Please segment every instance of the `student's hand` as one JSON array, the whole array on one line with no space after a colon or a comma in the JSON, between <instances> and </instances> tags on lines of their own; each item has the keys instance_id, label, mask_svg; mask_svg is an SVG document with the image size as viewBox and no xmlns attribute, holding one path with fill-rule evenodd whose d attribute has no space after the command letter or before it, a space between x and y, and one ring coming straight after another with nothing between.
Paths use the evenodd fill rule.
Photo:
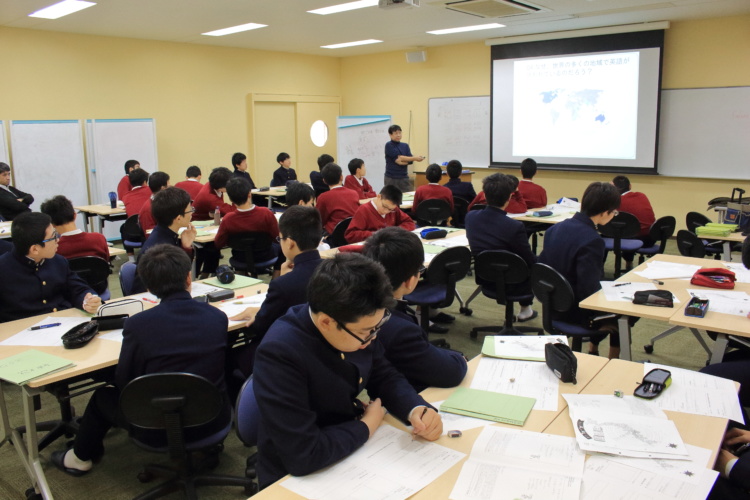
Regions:
<instances>
[{"instance_id":1,"label":"student's hand","mask_svg":"<svg viewBox=\"0 0 750 500\"><path fill-rule=\"evenodd\" d=\"M416 159L416 161L420 162L424 160L426 158L423 156L418 156L414 158Z\"/></svg>"},{"instance_id":2,"label":"student's hand","mask_svg":"<svg viewBox=\"0 0 750 500\"><path fill-rule=\"evenodd\" d=\"M737 457L727 450L721 448L714 467L714 470L718 471L723 478L725 472L727 463L732 460L736 459Z\"/></svg>"},{"instance_id":3,"label":"student's hand","mask_svg":"<svg viewBox=\"0 0 750 500\"><path fill-rule=\"evenodd\" d=\"M366 405L365 411L360 420L368 426L369 432L369 436L371 437L380 425L385 415L385 410L382 405L380 398L378 398Z\"/></svg>"},{"instance_id":4,"label":"student's hand","mask_svg":"<svg viewBox=\"0 0 750 500\"><path fill-rule=\"evenodd\" d=\"M732 428L726 432L724 440L724 446L732 446L740 444L749 443L750 441L750 431L746 430L742 430L737 428Z\"/></svg>"},{"instance_id":5,"label":"student's hand","mask_svg":"<svg viewBox=\"0 0 750 500\"><path fill-rule=\"evenodd\" d=\"M193 225L189 224L185 230L181 233L180 238L182 247L188 249L192 248L192 245L197 235L197 231Z\"/></svg>"},{"instance_id":6,"label":"student's hand","mask_svg":"<svg viewBox=\"0 0 750 500\"><path fill-rule=\"evenodd\" d=\"M92 293L87 293L83 300L82 306L85 311L94 315L98 310L102 303L101 299L98 295L90 294Z\"/></svg>"},{"instance_id":7,"label":"student's hand","mask_svg":"<svg viewBox=\"0 0 750 500\"><path fill-rule=\"evenodd\" d=\"M293 270L294 266L294 262L291 260L287 259L281 266L280 271L280 275L284 275Z\"/></svg>"},{"instance_id":8,"label":"student's hand","mask_svg":"<svg viewBox=\"0 0 750 500\"><path fill-rule=\"evenodd\" d=\"M412 413L410 420L413 430L413 435L421 437L429 441L436 441L442 434L443 427L441 417L434 409L427 407L427 412L423 412L425 407L418 407Z\"/></svg>"},{"instance_id":9,"label":"student's hand","mask_svg":"<svg viewBox=\"0 0 750 500\"><path fill-rule=\"evenodd\" d=\"M248 307L242 312L234 316L229 318L230 320L235 321L240 321L247 320L244 327L249 327L254 321L259 309L258 307Z\"/></svg>"}]
</instances>

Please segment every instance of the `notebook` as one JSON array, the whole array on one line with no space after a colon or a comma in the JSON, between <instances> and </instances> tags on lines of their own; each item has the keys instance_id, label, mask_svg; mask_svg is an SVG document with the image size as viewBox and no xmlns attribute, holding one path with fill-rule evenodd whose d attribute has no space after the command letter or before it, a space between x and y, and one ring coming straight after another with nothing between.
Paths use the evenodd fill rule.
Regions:
<instances>
[{"instance_id":1,"label":"notebook","mask_svg":"<svg viewBox=\"0 0 750 500\"><path fill-rule=\"evenodd\" d=\"M0 378L7 381L18 385L22 385L38 377L70 367L75 364L64 358L33 349L20 353L0 360Z\"/></svg>"},{"instance_id":2,"label":"notebook","mask_svg":"<svg viewBox=\"0 0 750 500\"><path fill-rule=\"evenodd\" d=\"M454 392L441 406L441 411L477 418L515 425L522 426L525 422L536 401L535 397L531 398L462 387L458 387Z\"/></svg>"}]
</instances>

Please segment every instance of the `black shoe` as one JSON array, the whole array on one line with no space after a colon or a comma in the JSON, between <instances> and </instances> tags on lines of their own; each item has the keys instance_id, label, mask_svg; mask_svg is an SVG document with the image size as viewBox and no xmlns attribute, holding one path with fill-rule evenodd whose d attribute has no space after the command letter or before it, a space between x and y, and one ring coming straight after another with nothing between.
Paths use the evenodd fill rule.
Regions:
<instances>
[{"instance_id":1,"label":"black shoe","mask_svg":"<svg viewBox=\"0 0 750 500\"><path fill-rule=\"evenodd\" d=\"M91 471L86 471L78 469L73 468L69 468L64 465L64 459L66 454L68 450L60 450L56 451L51 454L51 461L55 466L57 468L65 473L74 477L80 477L86 474Z\"/></svg>"},{"instance_id":2,"label":"black shoe","mask_svg":"<svg viewBox=\"0 0 750 500\"><path fill-rule=\"evenodd\" d=\"M428 328L428 332L432 333L443 334L448 333L449 328L441 326L437 324L431 324Z\"/></svg>"},{"instance_id":3,"label":"black shoe","mask_svg":"<svg viewBox=\"0 0 750 500\"><path fill-rule=\"evenodd\" d=\"M435 316L430 318L431 321L437 323L442 323L446 324L455 322L455 317L446 313L442 312L441 312Z\"/></svg>"}]
</instances>

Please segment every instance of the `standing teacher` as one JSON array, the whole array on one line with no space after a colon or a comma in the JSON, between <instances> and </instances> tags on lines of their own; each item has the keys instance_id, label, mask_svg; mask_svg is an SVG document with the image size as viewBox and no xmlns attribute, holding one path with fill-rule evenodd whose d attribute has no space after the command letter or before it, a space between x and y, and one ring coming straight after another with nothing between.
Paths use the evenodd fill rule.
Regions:
<instances>
[{"instance_id":1,"label":"standing teacher","mask_svg":"<svg viewBox=\"0 0 750 500\"><path fill-rule=\"evenodd\" d=\"M402 130L400 126L396 125L391 125L388 130L391 140L385 144L385 152L386 166L384 180L384 185L393 185L399 188L403 192L408 192L414 190L412 182L408 175L408 165L415 161L420 162L424 160L424 156L413 156L407 143L401 142Z\"/></svg>"}]
</instances>

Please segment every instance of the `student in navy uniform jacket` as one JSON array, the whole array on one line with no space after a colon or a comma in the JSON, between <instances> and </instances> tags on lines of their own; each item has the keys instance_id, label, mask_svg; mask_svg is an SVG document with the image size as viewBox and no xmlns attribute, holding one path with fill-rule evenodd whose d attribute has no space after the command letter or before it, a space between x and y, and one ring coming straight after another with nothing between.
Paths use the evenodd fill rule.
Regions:
<instances>
[{"instance_id":1,"label":"student in navy uniform jacket","mask_svg":"<svg viewBox=\"0 0 750 500\"><path fill-rule=\"evenodd\" d=\"M92 463L104 455L103 440L109 429L118 422L117 408L120 391L132 380L142 375L167 372L186 372L204 377L224 393L224 409L216 419L198 428L188 429L185 436L187 441L221 430L231 419L231 407L225 393L224 365L227 346L227 317L213 306L193 300L190 294L191 282L191 262L184 253L171 245L157 245L139 261L138 274L149 291L161 299L161 304L127 319L123 330L123 340L115 375L115 387L107 386L97 390L87 405L72 449L53 452L51 460L56 467L73 476L83 475L92 468ZM163 445L166 441L162 432L152 431L144 433L137 432L138 438L154 446Z\"/></svg>"},{"instance_id":2,"label":"student in navy uniform jacket","mask_svg":"<svg viewBox=\"0 0 750 500\"><path fill-rule=\"evenodd\" d=\"M443 186L450 189L454 197L458 196L470 203L476 196L476 193L472 183L461 181L460 176L463 171L463 168L461 162L457 160L450 160L446 166L446 170L450 180Z\"/></svg>"},{"instance_id":3,"label":"student in navy uniform jacket","mask_svg":"<svg viewBox=\"0 0 750 500\"><path fill-rule=\"evenodd\" d=\"M321 215L321 219L324 229L328 234L332 234L337 224L341 221L349 217L353 217L360 206L360 197L356 191L345 188L342 184L343 179L342 170L338 164L330 163L324 167L322 173L324 181L329 187L329 191L321 194L317 199L316 206Z\"/></svg>"},{"instance_id":4,"label":"student in navy uniform jacket","mask_svg":"<svg viewBox=\"0 0 750 500\"><path fill-rule=\"evenodd\" d=\"M508 217L505 209L509 203L513 187L512 183L508 176L500 173L491 175L483 179L483 190L488 205L486 209L467 213L465 222L466 234L474 258L486 250L505 250L518 255L524 260L529 268L537 261L531 250L523 223ZM531 309L532 299L518 303L522 307L518 315L518 321L527 321L536 317L536 312ZM533 296L530 279L523 283L514 286L512 294ZM494 289L495 283L479 283L485 287Z\"/></svg>"},{"instance_id":5,"label":"student in navy uniform jacket","mask_svg":"<svg viewBox=\"0 0 750 500\"><path fill-rule=\"evenodd\" d=\"M256 189L256 186L247 170L248 168L246 155L240 152L233 154L232 159L232 164L234 168L233 176L236 177L242 178L248 181L252 189ZM224 215L223 211L221 215ZM213 211L213 208L210 210Z\"/></svg>"},{"instance_id":6,"label":"student in navy uniform jacket","mask_svg":"<svg viewBox=\"0 0 750 500\"><path fill-rule=\"evenodd\" d=\"M140 168L140 163L136 160L129 160L124 163L125 176L119 181L117 189L117 193L118 199L122 200L125 195L133 188L130 181L129 174L134 170Z\"/></svg>"},{"instance_id":7,"label":"student in navy uniform jacket","mask_svg":"<svg viewBox=\"0 0 750 500\"><path fill-rule=\"evenodd\" d=\"M13 244L9 241L5 239L0 239L0 256L12 251L13 249Z\"/></svg>"},{"instance_id":8,"label":"student in navy uniform jacket","mask_svg":"<svg viewBox=\"0 0 750 500\"><path fill-rule=\"evenodd\" d=\"M310 180L316 196L317 198L321 194L329 190L329 188L324 181L321 172L326 165L335 161L331 155L323 154L317 158L318 171L310 171Z\"/></svg>"},{"instance_id":9,"label":"student in navy uniform jacket","mask_svg":"<svg viewBox=\"0 0 750 500\"><path fill-rule=\"evenodd\" d=\"M10 185L11 178L10 173L10 166L4 162L0 162L0 218L9 221L13 220L17 215L30 211L29 206L33 203L34 199L32 195L23 192Z\"/></svg>"},{"instance_id":10,"label":"student in navy uniform jacket","mask_svg":"<svg viewBox=\"0 0 750 500\"><path fill-rule=\"evenodd\" d=\"M356 254L340 254L319 264L308 286L309 303L292 307L285 315L273 324L257 351L254 375L255 393L260 414L257 469L260 487L264 488L288 473L299 476L309 474L345 458L366 442L382 422L386 407L392 415L413 426L413 433L433 442L442 434L442 422L437 412L417 394L408 382L385 358L382 345L374 340L384 321L388 320L387 307L393 303L392 291L382 267L366 257ZM367 406L356 398L366 388L373 399Z\"/></svg>"},{"instance_id":11,"label":"student in navy uniform jacket","mask_svg":"<svg viewBox=\"0 0 750 500\"><path fill-rule=\"evenodd\" d=\"M59 236L55 230L48 215L36 212L28 212L15 217L11 227L14 250L0 256L0 268L2 272L0 283L0 323L58 311L74 307L80 308L90 313L95 313L101 304L101 299L94 292L77 274L70 270L67 259L56 254Z\"/></svg>"},{"instance_id":12,"label":"student in navy uniform jacket","mask_svg":"<svg viewBox=\"0 0 750 500\"><path fill-rule=\"evenodd\" d=\"M600 314L594 311L579 308L576 304L601 289L600 281L602 277L605 245L603 240L596 229L597 225L604 225L614 217L620 204L620 197L615 187L608 183L594 182L589 185L583 195L580 211L571 218L554 225L546 231L544 239L544 248L539 258L539 262L546 264L558 271L565 277L572 287L575 299L573 308L560 319L569 322L589 326L593 317ZM618 329L616 321L609 320L596 325L605 334L610 334L610 358L618 358L620 349ZM598 344L601 339L592 339L590 353L598 353Z\"/></svg>"},{"instance_id":13,"label":"student in navy uniform jacket","mask_svg":"<svg viewBox=\"0 0 750 500\"><path fill-rule=\"evenodd\" d=\"M345 180L344 186L357 192L360 200L363 200L376 197L377 194L364 176L366 175L366 167L363 160L358 158L353 158L348 165L348 169L351 175L348 175Z\"/></svg>"},{"instance_id":14,"label":"student in navy uniform jacket","mask_svg":"<svg viewBox=\"0 0 750 500\"><path fill-rule=\"evenodd\" d=\"M291 159L289 154L282 152L277 155L277 162L280 166L274 171L272 180L270 186L275 187L284 187L291 181L297 181L297 175L295 170L291 168Z\"/></svg>"},{"instance_id":15,"label":"student in navy uniform jacket","mask_svg":"<svg viewBox=\"0 0 750 500\"><path fill-rule=\"evenodd\" d=\"M402 193L398 188L392 185L385 185L377 197L359 207L355 213L345 235L345 239L350 243L357 243L365 240L374 232L387 226L398 226L410 231L415 229L416 225L412 219L399 208L402 201Z\"/></svg>"},{"instance_id":16,"label":"student in navy uniform jacket","mask_svg":"<svg viewBox=\"0 0 750 500\"><path fill-rule=\"evenodd\" d=\"M197 231L191 224L192 215L194 211L189 194L184 190L174 187L168 187L154 195L151 207L153 216L157 224L152 232L142 247L141 254L145 254L153 247L160 244L168 244L182 248L187 255L192 257L193 253L192 244L196 236ZM181 228L186 228L180 235L179 232Z\"/></svg>"},{"instance_id":17,"label":"student in navy uniform jacket","mask_svg":"<svg viewBox=\"0 0 750 500\"><path fill-rule=\"evenodd\" d=\"M467 361L461 353L432 345L427 338L427 334L419 325L415 314L402 297L412 292L418 284L424 259L424 248L418 236L401 228L395 227L388 227L378 231L366 240L363 254L381 264L384 268L391 284L396 305L390 309L392 317L380 330L378 341L384 346L386 359L400 372L404 375L417 392L421 391L428 387L454 387L461 383L467 372Z\"/></svg>"},{"instance_id":18,"label":"student in navy uniform jacket","mask_svg":"<svg viewBox=\"0 0 750 500\"><path fill-rule=\"evenodd\" d=\"M202 172L198 166L190 166L186 171L186 179L175 184L175 187L182 189L188 192L193 200L195 199L203 186L200 181L202 176Z\"/></svg>"},{"instance_id":19,"label":"student in navy uniform jacket","mask_svg":"<svg viewBox=\"0 0 750 500\"><path fill-rule=\"evenodd\" d=\"M84 232L76 227L76 213L71 201L64 196L58 195L43 202L40 208L41 212L49 215L56 230L60 236L57 253L68 259L79 257L94 256L109 261L109 248L104 234Z\"/></svg>"}]
</instances>

